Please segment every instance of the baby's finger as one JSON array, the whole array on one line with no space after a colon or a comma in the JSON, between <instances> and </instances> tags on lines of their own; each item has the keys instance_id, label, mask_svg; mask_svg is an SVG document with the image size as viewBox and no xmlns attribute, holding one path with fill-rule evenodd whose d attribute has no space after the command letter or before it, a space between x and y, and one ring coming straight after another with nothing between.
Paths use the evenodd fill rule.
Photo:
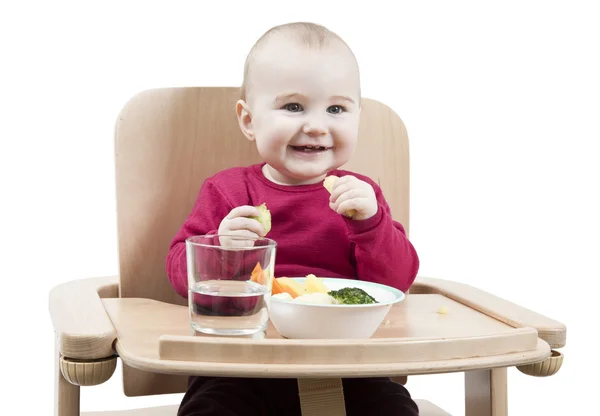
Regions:
<instances>
[{"instance_id":1,"label":"baby's finger","mask_svg":"<svg viewBox=\"0 0 600 416\"><path fill-rule=\"evenodd\" d=\"M265 232L264 227L257 220L249 218L243 217L239 217L229 220L228 223L227 228L232 231L241 230L247 230L252 232L260 236L264 236Z\"/></svg>"},{"instance_id":2,"label":"baby's finger","mask_svg":"<svg viewBox=\"0 0 600 416\"><path fill-rule=\"evenodd\" d=\"M366 196L363 190L354 188L349 188L339 195L333 202L333 209L337 211L339 205L351 199L362 198Z\"/></svg>"},{"instance_id":3,"label":"baby's finger","mask_svg":"<svg viewBox=\"0 0 600 416\"><path fill-rule=\"evenodd\" d=\"M336 211L339 214L352 216L356 211L361 211L364 207L367 201L367 198L354 198L345 201L338 205Z\"/></svg>"},{"instance_id":4,"label":"baby's finger","mask_svg":"<svg viewBox=\"0 0 600 416\"><path fill-rule=\"evenodd\" d=\"M341 177L336 181L335 185L338 186L344 186L344 185L352 187L356 186L360 181L359 179L352 175L346 175Z\"/></svg>"},{"instance_id":5,"label":"baby's finger","mask_svg":"<svg viewBox=\"0 0 600 416\"><path fill-rule=\"evenodd\" d=\"M342 195L351 189L352 189L351 185L347 183L340 183L338 186L337 182L335 187L334 187L330 196L330 201L335 201L339 199L341 195Z\"/></svg>"},{"instance_id":6,"label":"baby's finger","mask_svg":"<svg viewBox=\"0 0 600 416\"><path fill-rule=\"evenodd\" d=\"M256 207L247 205L243 205L245 206L240 206L233 209L232 209L226 217L228 219L234 219L240 217L260 216L260 213Z\"/></svg>"},{"instance_id":7,"label":"baby's finger","mask_svg":"<svg viewBox=\"0 0 600 416\"><path fill-rule=\"evenodd\" d=\"M256 233L252 231L248 230L239 230L235 232L235 236L237 237L241 237L243 239L249 238L252 239L260 238L260 236Z\"/></svg>"},{"instance_id":8,"label":"baby's finger","mask_svg":"<svg viewBox=\"0 0 600 416\"><path fill-rule=\"evenodd\" d=\"M247 230L237 230L231 232L226 236L220 236L220 241L221 245L228 247L233 247L237 248L246 247L251 247L255 244L253 240L260 237L256 234Z\"/></svg>"}]
</instances>

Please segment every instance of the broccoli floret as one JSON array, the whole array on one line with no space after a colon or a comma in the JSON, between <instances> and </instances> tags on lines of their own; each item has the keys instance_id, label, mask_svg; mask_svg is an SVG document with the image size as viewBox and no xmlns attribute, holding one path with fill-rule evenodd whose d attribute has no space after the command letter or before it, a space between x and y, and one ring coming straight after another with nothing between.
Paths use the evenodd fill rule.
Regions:
<instances>
[{"instance_id":1,"label":"broccoli floret","mask_svg":"<svg viewBox=\"0 0 600 416\"><path fill-rule=\"evenodd\" d=\"M362 289L358 288L341 288L343 289L330 291L328 294L335 298L339 303L344 304L365 304L378 303L375 299Z\"/></svg>"}]
</instances>

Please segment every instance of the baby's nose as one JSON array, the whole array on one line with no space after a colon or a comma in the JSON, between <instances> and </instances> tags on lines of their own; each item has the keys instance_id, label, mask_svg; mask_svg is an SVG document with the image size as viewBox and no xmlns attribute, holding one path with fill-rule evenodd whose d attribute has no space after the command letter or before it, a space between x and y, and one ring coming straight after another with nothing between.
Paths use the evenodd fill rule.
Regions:
<instances>
[{"instance_id":1,"label":"baby's nose","mask_svg":"<svg viewBox=\"0 0 600 416\"><path fill-rule=\"evenodd\" d=\"M303 127L303 132L308 135L313 136L318 136L322 135L327 134L328 130L325 122L319 117L314 117L308 120L307 120Z\"/></svg>"}]
</instances>

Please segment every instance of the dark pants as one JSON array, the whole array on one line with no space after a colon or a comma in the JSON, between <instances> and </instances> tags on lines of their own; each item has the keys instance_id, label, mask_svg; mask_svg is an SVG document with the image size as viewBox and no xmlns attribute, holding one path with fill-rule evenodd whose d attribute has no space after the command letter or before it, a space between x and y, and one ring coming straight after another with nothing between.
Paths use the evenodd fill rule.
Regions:
<instances>
[{"instance_id":1,"label":"dark pants","mask_svg":"<svg viewBox=\"0 0 600 416\"><path fill-rule=\"evenodd\" d=\"M178 416L301 416L297 379L270 379L190 377L187 390L178 411ZM418 416L418 408L405 387L387 378L371 378L367 379L343 379L344 398L347 416Z\"/></svg>"}]
</instances>

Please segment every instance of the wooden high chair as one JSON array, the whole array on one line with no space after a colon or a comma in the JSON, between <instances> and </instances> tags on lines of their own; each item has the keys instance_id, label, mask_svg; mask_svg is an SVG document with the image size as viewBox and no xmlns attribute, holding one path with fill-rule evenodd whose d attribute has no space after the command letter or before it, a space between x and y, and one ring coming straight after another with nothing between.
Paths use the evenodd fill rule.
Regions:
<instances>
[{"instance_id":1,"label":"wooden high chair","mask_svg":"<svg viewBox=\"0 0 600 416\"><path fill-rule=\"evenodd\" d=\"M187 301L171 289L164 267L170 241L188 215L205 178L225 168L259 162L255 147L240 133L234 109L238 88L176 88L145 91L132 98L120 113L116 127L116 181L118 218L119 276L85 279L59 285L50 292L50 313L57 336L56 414L60 416L80 415L79 387L100 384L112 377L118 357L122 359L124 392L128 396L185 392L188 375L298 378L303 416L345 415L340 377L393 376L455 372L465 372L465 404L467 416L507 416L507 367L516 366L524 373L536 376L551 376L561 367L562 355L553 349L565 346L566 330L564 325L470 286L440 279L418 277L404 301L394 306L373 338L339 344L324 340L283 340L271 325L262 338L225 338L189 335ZM359 144L352 161L345 168L368 175L380 184L395 216L409 231L409 158L407 133L402 121L391 109L376 101L363 98ZM119 412L93 412L86 415L115 415L175 416L178 405ZM449 415L429 402L417 400L422 415Z\"/></svg>"}]
</instances>

